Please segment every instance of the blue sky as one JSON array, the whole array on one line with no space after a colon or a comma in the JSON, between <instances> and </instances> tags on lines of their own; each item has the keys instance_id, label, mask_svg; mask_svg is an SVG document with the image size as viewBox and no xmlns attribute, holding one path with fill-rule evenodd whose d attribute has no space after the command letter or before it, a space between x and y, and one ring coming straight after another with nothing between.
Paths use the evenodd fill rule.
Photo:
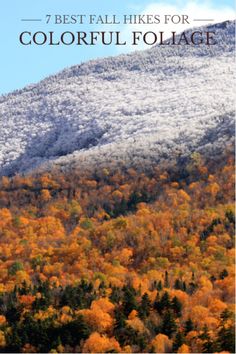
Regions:
<instances>
[{"instance_id":1,"label":"blue sky","mask_svg":"<svg viewBox=\"0 0 236 354\"><path fill-rule=\"evenodd\" d=\"M0 90L0 94L7 93L15 89L21 88L28 84L36 82L69 66L80 63L89 59L118 54L117 47L113 46L60 46L51 47L46 45L44 46L23 46L19 44L19 34L24 31L29 31L33 32L42 31L55 31L59 33L65 31L118 30L125 30L122 26L118 28L115 26L93 26L66 25L62 26L58 25L46 25L45 21L32 23L22 22L21 18L40 18L44 19L46 14L115 14L119 16L126 14L136 14L145 13L145 9L148 9L171 5L181 10L188 3L202 4L201 0L193 1L185 1L179 0L175 1L135 0L121 0L117 1L99 0L33 0L1 0L0 43L1 41L0 74L1 81ZM219 13L223 13L226 8L234 12L234 0L224 0L223 5L221 0L204 0L205 8L201 11L210 12L205 14L208 18L211 14L211 9L219 10ZM129 50L124 47L124 51Z\"/></svg>"}]
</instances>

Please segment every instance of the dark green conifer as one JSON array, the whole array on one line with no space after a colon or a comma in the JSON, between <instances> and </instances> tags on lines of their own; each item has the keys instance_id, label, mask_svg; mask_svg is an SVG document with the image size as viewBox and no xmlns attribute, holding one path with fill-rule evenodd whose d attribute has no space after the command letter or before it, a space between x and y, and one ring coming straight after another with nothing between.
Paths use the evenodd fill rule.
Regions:
<instances>
[{"instance_id":1,"label":"dark green conifer","mask_svg":"<svg viewBox=\"0 0 236 354\"><path fill-rule=\"evenodd\" d=\"M173 342L173 352L177 352L179 348L179 346L180 348L183 343L184 345L184 334L180 331L179 330L176 334L176 335Z\"/></svg>"},{"instance_id":2,"label":"dark green conifer","mask_svg":"<svg viewBox=\"0 0 236 354\"><path fill-rule=\"evenodd\" d=\"M182 305L181 303L176 296L172 299L171 305L171 309L172 308L174 312L177 317L181 317L182 313Z\"/></svg>"},{"instance_id":3,"label":"dark green conifer","mask_svg":"<svg viewBox=\"0 0 236 354\"><path fill-rule=\"evenodd\" d=\"M166 310L163 315L162 323L161 332L162 333L166 335L171 338L174 332L175 333L177 329L177 327L174 316L173 311L169 310Z\"/></svg>"},{"instance_id":4,"label":"dark green conifer","mask_svg":"<svg viewBox=\"0 0 236 354\"><path fill-rule=\"evenodd\" d=\"M129 286L125 286L123 289L124 293L123 300L123 311L126 317L128 317L128 316L132 310L137 310L138 307L137 302L135 296L135 291L133 287Z\"/></svg>"},{"instance_id":5,"label":"dark green conifer","mask_svg":"<svg viewBox=\"0 0 236 354\"><path fill-rule=\"evenodd\" d=\"M194 325L191 319L192 318L188 318L188 319L185 323L185 334L189 333L190 331L194 330Z\"/></svg>"},{"instance_id":6,"label":"dark green conifer","mask_svg":"<svg viewBox=\"0 0 236 354\"><path fill-rule=\"evenodd\" d=\"M165 271L164 286L165 288L169 288L169 275L167 271Z\"/></svg>"},{"instance_id":7,"label":"dark green conifer","mask_svg":"<svg viewBox=\"0 0 236 354\"><path fill-rule=\"evenodd\" d=\"M142 297L141 303L138 310L140 318L143 319L144 319L149 316L151 307L151 302L147 293L145 293Z\"/></svg>"}]
</instances>

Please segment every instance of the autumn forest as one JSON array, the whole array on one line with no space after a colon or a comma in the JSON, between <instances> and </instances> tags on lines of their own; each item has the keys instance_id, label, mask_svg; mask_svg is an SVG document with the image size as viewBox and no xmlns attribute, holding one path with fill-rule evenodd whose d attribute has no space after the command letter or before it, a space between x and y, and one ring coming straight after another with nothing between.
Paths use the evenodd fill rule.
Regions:
<instances>
[{"instance_id":1,"label":"autumn forest","mask_svg":"<svg viewBox=\"0 0 236 354\"><path fill-rule=\"evenodd\" d=\"M234 343L234 165L233 154L229 150L218 159L208 160L196 152L188 160L168 166L153 166L141 171L133 168L105 168L87 171L77 169L69 172L58 171L1 178L0 187L0 352L8 353L19 352L27 353L42 352L58 353L69 352L113 352L198 353L235 352Z\"/></svg>"}]
</instances>

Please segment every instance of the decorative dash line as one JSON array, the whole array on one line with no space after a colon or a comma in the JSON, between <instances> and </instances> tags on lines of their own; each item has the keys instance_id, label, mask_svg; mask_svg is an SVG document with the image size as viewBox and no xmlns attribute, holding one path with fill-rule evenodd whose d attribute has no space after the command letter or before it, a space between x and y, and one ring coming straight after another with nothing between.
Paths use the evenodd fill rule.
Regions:
<instances>
[{"instance_id":1,"label":"decorative dash line","mask_svg":"<svg viewBox=\"0 0 236 354\"><path fill-rule=\"evenodd\" d=\"M193 19L193 21L205 21L212 22L215 20L213 19Z\"/></svg>"},{"instance_id":2,"label":"decorative dash line","mask_svg":"<svg viewBox=\"0 0 236 354\"><path fill-rule=\"evenodd\" d=\"M21 21L26 22L26 21L29 22L39 22L43 20L41 19L21 19Z\"/></svg>"}]
</instances>

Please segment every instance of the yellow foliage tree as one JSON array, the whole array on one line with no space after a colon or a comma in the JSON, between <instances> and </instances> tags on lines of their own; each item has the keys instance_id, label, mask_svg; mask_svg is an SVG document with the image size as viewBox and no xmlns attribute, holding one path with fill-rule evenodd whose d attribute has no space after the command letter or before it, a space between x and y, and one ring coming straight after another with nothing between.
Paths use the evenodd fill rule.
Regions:
<instances>
[{"instance_id":1,"label":"yellow foliage tree","mask_svg":"<svg viewBox=\"0 0 236 354\"><path fill-rule=\"evenodd\" d=\"M110 302L108 298L100 298L100 299L93 301L91 305L91 309L96 311L98 309L102 310L103 312L112 314L114 310L115 307L113 303Z\"/></svg>"},{"instance_id":2,"label":"yellow foliage tree","mask_svg":"<svg viewBox=\"0 0 236 354\"><path fill-rule=\"evenodd\" d=\"M159 334L152 340L151 345L151 346L155 353L170 353L172 350L172 341L166 335L162 334Z\"/></svg>"},{"instance_id":3,"label":"yellow foliage tree","mask_svg":"<svg viewBox=\"0 0 236 354\"><path fill-rule=\"evenodd\" d=\"M102 311L100 307L95 307L95 309L86 309L77 311L77 314L82 314L84 317L86 322L91 326L93 330L98 332L103 333L110 329L113 325L113 319L109 313Z\"/></svg>"},{"instance_id":4,"label":"yellow foliage tree","mask_svg":"<svg viewBox=\"0 0 236 354\"><path fill-rule=\"evenodd\" d=\"M177 353L190 353L190 349L188 345L184 344L180 346Z\"/></svg>"},{"instance_id":5,"label":"yellow foliage tree","mask_svg":"<svg viewBox=\"0 0 236 354\"><path fill-rule=\"evenodd\" d=\"M96 353L117 352L121 352L121 349L119 344L117 341L114 337L110 338L107 337L96 332L95 332L90 335L90 337L85 341L82 352L85 353Z\"/></svg>"},{"instance_id":6,"label":"yellow foliage tree","mask_svg":"<svg viewBox=\"0 0 236 354\"><path fill-rule=\"evenodd\" d=\"M143 322L137 317L133 317L135 318L129 319L126 321L127 325L134 329L136 331L141 333L145 333L147 331L145 326Z\"/></svg>"}]
</instances>

